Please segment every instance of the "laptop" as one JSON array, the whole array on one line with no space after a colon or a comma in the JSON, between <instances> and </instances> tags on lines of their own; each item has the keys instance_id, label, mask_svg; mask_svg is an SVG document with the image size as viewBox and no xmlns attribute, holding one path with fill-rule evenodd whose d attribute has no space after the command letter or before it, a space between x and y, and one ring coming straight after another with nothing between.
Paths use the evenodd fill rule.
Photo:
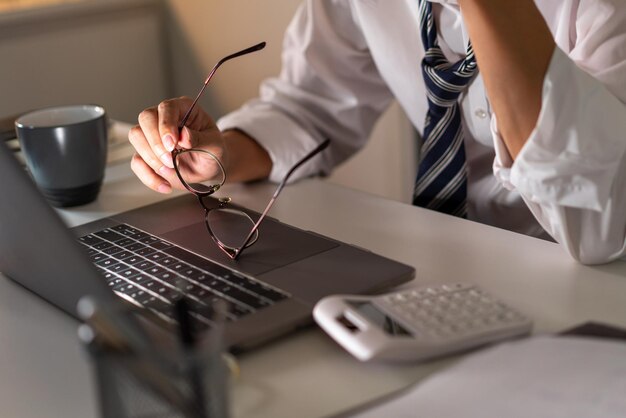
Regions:
<instances>
[{"instance_id":1,"label":"laptop","mask_svg":"<svg viewBox=\"0 0 626 418\"><path fill-rule=\"evenodd\" d=\"M88 295L105 300L122 300L137 307L138 316L145 311L151 323L171 334L176 327L176 319L172 312L172 301L184 294L190 303L194 325L198 330L210 329L213 318L209 308L216 299L226 300L228 309L224 330L224 343L232 352L245 350L312 323L312 310L318 299L331 294L361 294L378 292L414 278L414 268L351 245L282 223L270 217L264 221L258 241L236 261L231 260L213 242L206 230L203 211L193 195L185 195L102 219L69 229L41 195L25 169L4 144L0 145L0 272L77 319L77 303L82 296ZM260 215L241 207L255 220ZM218 204L215 199L206 204Z\"/></svg>"}]
</instances>

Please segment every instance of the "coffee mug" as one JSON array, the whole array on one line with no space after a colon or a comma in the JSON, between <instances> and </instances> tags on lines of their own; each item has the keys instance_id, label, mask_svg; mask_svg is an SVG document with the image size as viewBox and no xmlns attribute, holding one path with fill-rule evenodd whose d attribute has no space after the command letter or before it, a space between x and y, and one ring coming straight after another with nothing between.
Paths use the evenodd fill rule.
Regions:
<instances>
[{"instance_id":1,"label":"coffee mug","mask_svg":"<svg viewBox=\"0 0 626 418\"><path fill-rule=\"evenodd\" d=\"M35 182L43 194L54 207L67 207L85 204L95 200L100 190L104 175L107 156L107 125L105 109L100 105L83 105L59 106L32 111L19 117L15 123L16 131L27 166Z\"/></svg>"}]
</instances>

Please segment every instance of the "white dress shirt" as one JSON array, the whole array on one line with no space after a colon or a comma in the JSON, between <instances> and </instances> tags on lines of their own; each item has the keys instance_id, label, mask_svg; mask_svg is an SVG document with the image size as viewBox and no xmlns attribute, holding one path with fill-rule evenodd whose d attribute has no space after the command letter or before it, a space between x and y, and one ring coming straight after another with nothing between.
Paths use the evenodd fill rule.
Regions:
<instances>
[{"instance_id":1,"label":"white dress shirt","mask_svg":"<svg viewBox=\"0 0 626 418\"><path fill-rule=\"evenodd\" d=\"M469 219L535 236L547 233L564 246L573 257L585 263L602 263L622 256L625 252L626 217L626 10L622 0L536 0L557 44L544 82L542 107L536 127L516 160L512 162L498 133L496 115L491 112L481 76L476 77L461 100L468 165ZM268 152L273 162L270 180L278 182L295 162L325 138L332 138L329 150L297 171L299 177L319 173L328 173L365 144L377 119L395 97L418 132L422 132L427 105L420 65L424 52L420 37L417 0L308 0L300 7L285 35L282 70L279 77L266 80L261 86L260 96L217 122L221 130L238 128L255 138ZM451 62L464 56L468 39L458 6L447 0L434 7L441 49Z\"/></svg>"}]
</instances>

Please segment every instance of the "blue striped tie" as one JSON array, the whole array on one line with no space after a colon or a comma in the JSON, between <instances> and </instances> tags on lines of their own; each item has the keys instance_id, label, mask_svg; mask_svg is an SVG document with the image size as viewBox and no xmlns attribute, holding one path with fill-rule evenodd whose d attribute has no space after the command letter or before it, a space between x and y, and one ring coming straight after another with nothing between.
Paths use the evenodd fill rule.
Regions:
<instances>
[{"instance_id":1,"label":"blue striped tie","mask_svg":"<svg viewBox=\"0 0 626 418\"><path fill-rule=\"evenodd\" d=\"M413 204L422 207L461 217L467 217L467 178L465 153L459 101L459 97L477 72L477 68L471 42L467 48L467 54L465 58L455 63L449 63L442 53L437 40L437 29L433 18L431 2L426 0L419 0L421 35L425 51L425 56L422 62L422 71L427 90L428 110L423 135L418 172L414 193Z\"/></svg>"}]
</instances>

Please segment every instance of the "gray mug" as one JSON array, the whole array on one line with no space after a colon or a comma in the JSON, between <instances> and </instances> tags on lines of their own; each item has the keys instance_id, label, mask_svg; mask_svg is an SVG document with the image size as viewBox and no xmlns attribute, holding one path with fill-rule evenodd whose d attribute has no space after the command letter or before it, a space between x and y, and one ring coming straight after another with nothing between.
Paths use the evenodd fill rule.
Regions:
<instances>
[{"instance_id":1,"label":"gray mug","mask_svg":"<svg viewBox=\"0 0 626 418\"><path fill-rule=\"evenodd\" d=\"M103 107L96 105L74 105L46 108L30 112L18 118L15 123L16 131L27 166L39 189L53 206L62 207L75 206L88 203L96 199L103 181L107 155L107 128L106 113Z\"/></svg>"}]
</instances>

